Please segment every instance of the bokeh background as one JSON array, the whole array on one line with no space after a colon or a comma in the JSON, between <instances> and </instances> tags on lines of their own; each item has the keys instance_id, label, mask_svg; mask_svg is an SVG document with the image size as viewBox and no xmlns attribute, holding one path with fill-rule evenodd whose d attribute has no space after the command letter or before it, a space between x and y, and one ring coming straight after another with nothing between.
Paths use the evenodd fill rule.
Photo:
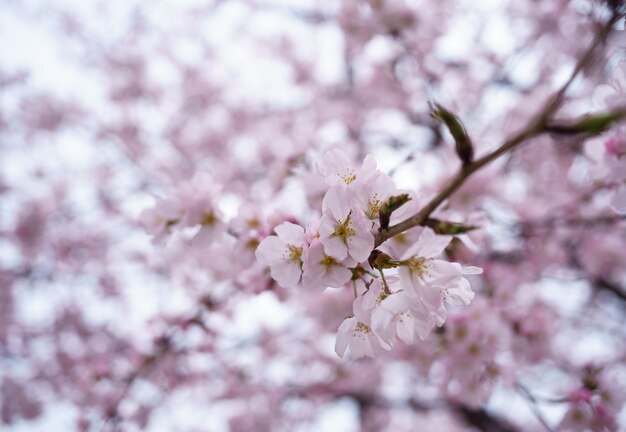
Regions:
<instances>
[{"instance_id":1,"label":"bokeh background","mask_svg":"<svg viewBox=\"0 0 626 432\"><path fill-rule=\"evenodd\" d=\"M474 430L553 430L578 406L571 395L582 388L598 398L600 387L615 395L609 414L625 424L620 393L624 383L625 232L623 215L610 208L618 181L606 175L605 142L625 134L617 127L598 137L546 135L481 171L446 203L445 216L458 221L481 221L475 249L448 250L450 256L485 268L485 280L476 280L477 301L451 325L470 319L469 331L484 350L474 361L447 349L451 329L415 346L399 348L377 359L357 362L338 358L333 351L336 328L350 312L352 290L327 290L323 295L290 291L277 286L254 258L254 245L284 219L306 224L319 215L324 188L314 165L329 149L340 147L358 164L370 153L400 187L416 191L422 205L458 167L452 136L429 115L429 100L443 103L463 119L479 155L493 149L532 117L556 89L566 81L582 52L610 15L613 2L581 1L245 1L234 0L72 1L3 0L0 11L0 429L9 431L66 430L234 431ZM219 197L215 204L234 232L243 218L253 214L262 227L205 246L192 243L193 229L176 233L165 242L153 242L140 222L140 212L200 172L211 174ZM596 92L602 84L620 103L626 83L618 77L624 48L623 18L595 60L571 86L560 116L566 119L611 107ZM592 390L584 379L600 380Z\"/></svg>"}]
</instances>

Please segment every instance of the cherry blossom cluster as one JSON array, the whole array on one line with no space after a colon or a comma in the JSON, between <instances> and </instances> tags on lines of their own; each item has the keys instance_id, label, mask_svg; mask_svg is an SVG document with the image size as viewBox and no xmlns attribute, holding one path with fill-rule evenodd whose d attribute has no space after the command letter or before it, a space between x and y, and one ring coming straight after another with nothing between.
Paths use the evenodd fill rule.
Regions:
<instances>
[{"instance_id":1,"label":"cherry blossom cluster","mask_svg":"<svg viewBox=\"0 0 626 432\"><path fill-rule=\"evenodd\" d=\"M140 220L155 242L162 242L175 231L190 230L190 243L201 247L221 242L224 236L234 236L237 240L236 248L241 251L255 249L258 262L269 267L272 278L284 288L300 287L306 291L320 293L329 287L351 289L354 293L353 314L339 327L335 351L342 357L349 346L352 357L374 356L384 349L389 349L399 340L409 344L425 339L435 326L442 326L446 319L446 305L459 306L469 304L475 296L465 275L481 274L481 269L438 259L453 238L449 235L438 235L429 227L422 228L419 237L401 253L384 245L375 250L375 236L381 229L381 221L399 221L416 205L408 205L389 211L390 203L402 196L402 202L409 201L414 194L397 189L391 177L379 170L373 156L367 155L360 167L354 166L346 152L333 148L316 165L316 171L328 186L322 204L321 217L310 222L305 228L290 221L284 221L273 228L274 235L267 235L271 229L263 228L269 224L249 206L242 206L238 216L228 222L219 208L220 188L211 175L202 172L171 189L165 197L157 198L154 206L143 211ZM243 242L246 247L237 247Z\"/></svg>"},{"instance_id":2,"label":"cherry blossom cluster","mask_svg":"<svg viewBox=\"0 0 626 432\"><path fill-rule=\"evenodd\" d=\"M620 213L626 213L626 128L618 128L605 143L606 154L605 161L606 168L608 169L607 181L615 187L615 192L612 199L612 205L615 210Z\"/></svg>"},{"instance_id":3,"label":"cherry blossom cluster","mask_svg":"<svg viewBox=\"0 0 626 432\"><path fill-rule=\"evenodd\" d=\"M580 372L583 381L571 391L565 399L569 405L568 409L559 425L557 430L567 430L616 431L620 430L617 418L626 403L626 391L615 380L614 374L609 370L604 370L588 364Z\"/></svg>"},{"instance_id":4,"label":"cherry blossom cluster","mask_svg":"<svg viewBox=\"0 0 626 432\"><path fill-rule=\"evenodd\" d=\"M283 222L272 229L275 235L267 235L269 230L259 230L261 218L248 213L248 222L256 222L256 226L240 226L244 215L252 209L243 206L239 217L227 222L218 207L219 187L208 173L200 173L172 189L166 197L157 199L156 205L143 211L140 221L156 241L162 241L175 230L193 230L189 241L201 247L216 243L227 233L246 240L247 249L255 248L258 261L270 269L271 277L283 288L300 287L306 291L320 293L326 289L345 287L354 291L353 315L345 319L339 328L335 348L338 355L343 356L349 346L352 358L373 357L383 350L389 350L398 341L410 344L425 339L434 327L443 325L446 319L446 305L457 306L468 305L475 296L465 276L482 273L481 268L464 266L438 258L454 238L450 235L438 235L429 227L422 228L418 237L402 251L385 245L375 250L375 237L385 219L395 222L407 216L417 203L400 207L394 211L386 210L398 196L409 202L415 195L410 192L397 189L391 177L378 169L373 155L366 156L361 166L354 166L347 154L339 149L332 149L316 165L316 171L325 181L327 189L323 199L321 216L310 222L305 228L291 221Z\"/></svg>"},{"instance_id":5,"label":"cherry blossom cluster","mask_svg":"<svg viewBox=\"0 0 626 432\"><path fill-rule=\"evenodd\" d=\"M175 187L163 198L157 198L155 206L145 209L140 216L141 221L148 233L152 235L154 243L162 241L175 229L199 227L193 238L195 242L209 242L218 238L227 229L223 217L216 205L216 201L219 189L214 180L208 173L200 172L190 180Z\"/></svg>"},{"instance_id":6,"label":"cherry blossom cluster","mask_svg":"<svg viewBox=\"0 0 626 432\"><path fill-rule=\"evenodd\" d=\"M419 430L625 431L626 375L626 269L624 261L626 193L626 56L625 3L619 0L469 2L465 1L347 0L322 2L192 1L83 3L34 1L5 1L0 21L45 50L8 52L0 72L0 430L39 429L93 431L147 430L242 431L322 430L405 431ZM154 206L144 202L157 191Z\"/></svg>"},{"instance_id":7,"label":"cherry blossom cluster","mask_svg":"<svg viewBox=\"0 0 626 432\"><path fill-rule=\"evenodd\" d=\"M272 277L283 287L301 287L306 290L320 292L328 287L339 288L351 283L354 290L353 316L346 319L339 328L335 348L338 355L343 356L349 347L352 358L374 357L384 349L389 349L399 340L409 344L425 339L435 326L442 326L446 319L446 304L454 306L468 305L475 296L466 275L480 274L482 270L476 267L468 267L438 258L452 240L451 235L437 235L431 228L424 228L416 242L400 256L395 257L374 247L376 234L381 228L381 213L385 213L385 206L403 191L398 190L390 177L378 169L375 159L368 154L360 167L353 166L348 156L340 150L334 148L318 163L317 169L329 187L323 199L321 219L304 228L287 221L273 229L277 233L262 240L256 252L258 260L270 267ZM396 274L385 277L384 270L396 269Z\"/></svg>"},{"instance_id":8,"label":"cherry blossom cluster","mask_svg":"<svg viewBox=\"0 0 626 432\"><path fill-rule=\"evenodd\" d=\"M605 156L603 162L605 170L604 180L615 190L612 200L612 205L615 210L620 213L626 213L626 129L623 125L613 128L604 143L605 151ZM626 61L622 60L613 69L609 83L599 85L594 92L594 99L597 105L606 108L610 108L623 107L626 102Z\"/></svg>"}]
</instances>

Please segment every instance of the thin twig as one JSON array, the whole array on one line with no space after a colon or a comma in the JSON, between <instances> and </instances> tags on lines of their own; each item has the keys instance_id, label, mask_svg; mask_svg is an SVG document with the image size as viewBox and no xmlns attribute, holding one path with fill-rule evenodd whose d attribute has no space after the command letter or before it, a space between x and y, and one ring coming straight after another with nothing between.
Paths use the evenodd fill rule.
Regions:
<instances>
[{"instance_id":1,"label":"thin twig","mask_svg":"<svg viewBox=\"0 0 626 432\"><path fill-rule=\"evenodd\" d=\"M554 432L554 430L548 423L545 417L541 411L538 406L537 399L533 396L531 392L522 385L516 382L515 387L529 403L531 409L538 420L544 426L546 430L550 432Z\"/></svg>"}]
</instances>

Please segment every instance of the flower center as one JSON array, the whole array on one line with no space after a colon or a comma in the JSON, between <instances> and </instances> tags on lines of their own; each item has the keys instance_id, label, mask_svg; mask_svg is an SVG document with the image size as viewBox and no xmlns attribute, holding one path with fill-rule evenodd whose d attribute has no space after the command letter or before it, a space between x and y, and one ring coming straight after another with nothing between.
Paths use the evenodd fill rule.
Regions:
<instances>
[{"instance_id":1,"label":"flower center","mask_svg":"<svg viewBox=\"0 0 626 432\"><path fill-rule=\"evenodd\" d=\"M320 262L322 265L328 268L328 267L332 267L338 265L338 262L333 257L329 256L325 256Z\"/></svg>"},{"instance_id":2,"label":"flower center","mask_svg":"<svg viewBox=\"0 0 626 432\"><path fill-rule=\"evenodd\" d=\"M210 226L214 225L217 221L217 218L214 212L208 212L203 215L203 216L201 220L201 225Z\"/></svg>"},{"instance_id":3,"label":"flower center","mask_svg":"<svg viewBox=\"0 0 626 432\"><path fill-rule=\"evenodd\" d=\"M292 245L288 245L288 249L289 253L288 257L289 261L296 263L300 263L301 261L302 253L303 251L301 247L297 247Z\"/></svg>"},{"instance_id":4,"label":"flower center","mask_svg":"<svg viewBox=\"0 0 626 432\"><path fill-rule=\"evenodd\" d=\"M393 237L392 236L392 240L402 245L406 244L408 243L408 239L406 235L407 234L401 233L397 235Z\"/></svg>"},{"instance_id":5,"label":"flower center","mask_svg":"<svg viewBox=\"0 0 626 432\"><path fill-rule=\"evenodd\" d=\"M371 328L365 324L361 322L358 322L355 328L355 332L366 333L366 334L370 332L371 332Z\"/></svg>"},{"instance_id":6,"label":"flower center","mask_svg":"<svg viewBox=\"0 0 626 432\"><path fill-rule=\"evenodd\" d=\"M258 239L253 238L248 240L245 245L246 248L255 251L259 244L260 243Z\"/></svg>"},{"instance_id":7,"label":"flower center","mask_svg":"<svg viewBox=\"0 0 626 432\"><path fill-rule=\"evenodd\" d=\"M366 216L367 215L369 219L376 219L378 216L380 210L381 202L378 198L378 194L374 194L374 195L368 202L368 208L366 212Z\"/></svg>"},{"instance_id":8,"label":"flower center","mask_svg":"<svg viewBox=\"0 0 626 432\"><path fill-rule=\"evenodd\" d=\"M423 278L427 274L428 270L428 266L426 263L426 258L420 257L414 257L409 259L407 265L411 272L416 273L419 278Z\"/></svg>"},{"instance_id":9,"label":"flower center","mask_svg":"<svg viewBox=\"0 0 626 432\"><path fill-rule=\"evenodd\" d=\"M338 220L333 235L338 236L345 241L350 237L351 237L355 234L355 230L351 227L350 220L350 213L345 221Z\"/></svg>"},{"instance_id":10,"label":"flower center","mask_svg":"<svg viewBox=\"0 0 626 432\"><path fill-rule=\"evenodd\" d=\"M378 297L375 302L376 304L377 305L378 305L384 301L384 300L390 295L382 291Z\"/></svg>"},{"instance_id":11,"label":"flower center","mask_svg":"<svg viewBox=\"0 0 626 432\"><path fill-rule=\"evenodd\" d=\"M348 168L342 173L337 173L337 174L342 181L347 185L353 182L356 178L356 173L354 169Z\"/></svg>"},{"instance_id":12,"label":"flower center","mask_svg":"<svg viewBox=\"0 0 626 432\"><path fill-rule=\"evenodd\" d=\"M165 220L165 226L169 228L170 227L178 223L180 221L177 219L167 219L169 220Z\"/></svg>"}]
</instances>

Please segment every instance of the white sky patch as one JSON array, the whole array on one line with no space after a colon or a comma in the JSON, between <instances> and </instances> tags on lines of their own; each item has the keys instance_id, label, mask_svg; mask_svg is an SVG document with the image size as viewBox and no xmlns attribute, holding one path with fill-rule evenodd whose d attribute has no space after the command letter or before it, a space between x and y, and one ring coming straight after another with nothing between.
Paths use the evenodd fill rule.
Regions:
<instances>
[{"instance_id":1,"label":"white sky patch","mask_svg":"<svg viewBox=\"0 0 626 432\"><path fill-rule=\"evenodd\" d=\"M447 33L437 41L435 48L435 52L439 58L450 61L459 60L463 60L469 57L472 48L474 44L474 39L477 29L477 23L470 14L470 16L457 17L450 21Z\"/></svg>"},{"instance_id":2,"label":"white sky patch","mask_svg":"<svg viewBox=\"0 0 626 432\"><path fill-rule=\"evenodd\" d=\"M538 290L541 294L542 298L557 310L564 314L569 315L577 313L585 304L588 301L591 290L588 283L585 281L570 280L566 281L557 279L543 278L538 284Z\"/></svg>"},{"instance_id":3,"label":"white sky patch","mask_svg":"<svg viewBox=\"0 0 626 432\"><path fill-rule=\"evenodd\" d=\"M149 430L155 432L168 432L178 430L208 430L218 432L228 432L228 415L233 412L232 405L235 404L223 403L210 404L205 393L204 395L202 389L188 388L187 389L179 390L169 396L160 406L161 409L156 410L150 418ZM200 402L203 407L199 409L199 404L189 403L191 399ZM205 404L201 403L205 399Z\"/></svg>"},{"instance_id":4,"label":"white sky patch","mask_svg":"<svg viewBox=\"0 0 626 432\"><path fill-rule=\"evenodd\" d=\"M66 431L75 430L77 411L75 407L69 403L57 402L50 402L45 405L45 409L42 416L34 420L30 420L26 421L21 419L10 425L8 430L12 432L30 432L53 431Z\"/></svg>"},{"instance_id":5,"label":"white sky patch","mask_svg":"<svg viewBox=\"0 0 626 432\"><path fill-rule=\"evenodd\" d=\"M278 301L272 293L265 292L257 296L244 299L237 305L229 333L234 337L243 339L251 337L257 336L260 330L265 327L275 330L283 328L294 320L294 311Z\"/></svg>"},{"instance_id":6,"label":"white sky patch","mask_svg":"<svg viewBox=\"0 0 626 432\"><path fill-rule=\"evenodd\" d=\"M514 107L519 102L519 94L512 89L502 86L490 86L486 91L484 97L491 103L487 104L483 104L480 114L481 114L481 120L486 123L493 121L501 121L503 114L508 113L510 109ZM484 142L478 136L475 143L481 150L487 148Z\"/></svg>"},{"instance_id":7,"label":"white sky patch","mask_svg":"<svg viewBox=\"0 0 626 432\"><path fill-rule=\"evenodd\" d=\"M491 19L485 20L480 41L482 46L483 45L495 53L502 55L508 55L515 47L516 38L514 38L514 34L510 29L511 23L502 16L493 16Z\"/></svg>"},{"instance_id":8,"label":"white sky patch","mask_svg":"<svg viewBox=\"0 0 626 432\"><path fill-rule=\"evenodd\" d=\"M314 75L320 84L325 85L329 85L338 83L344 78L345 70L344 60L342 54L345 42L341 32L334 24L324 24L319 27L317 33L314 44L315 52L313 58L315 59L314 66Z\"/></svg>"},{"instance_id":9,"label":"white sky patch","mask_svg":"<svg viewBox=\"0 0 626 432\"><path fill-rule=\"evenodd\" d=\"M358 409L356 403L351 399L347 398L343 398L334 403L323 406L319 411L317 419L311 427L303 428L302 431L306 430L319 431L330 431L355 432L359 430Z\"/></svg>"},{"instance_id":10,"label":"white sky patch","mask_svg":"<svg viewBox=\"0 0 626 432\"><path fill-rule=\"evenodd\" d=\"M39 22L35 25L28 18L16 13L12 8L0 8L0 52L11 54L3 56L3 68L10 72L28 71L29 77L29 88L44 90L60 96L73 97L82 102L90 103L99 99L101 94L97 85L90 75L84 73L84 67L73 62L70 58L72 53L63 52L63 47L67 47L67 43L57 31L49 26Z\"/></svg>"},{"instance_id":11,"label":"white sky patch","mask_svg":"<svg viewBox=\"0 0 626 432\"><path fill-rule=\"evenodd\" d=\"M509 78L517 85L523 88L531 88L538 79L539 77L539 60L534 52L530 51L526 52L519 53L515 58L512 65L509 69Z\"/></svg>"}]
</instances>

